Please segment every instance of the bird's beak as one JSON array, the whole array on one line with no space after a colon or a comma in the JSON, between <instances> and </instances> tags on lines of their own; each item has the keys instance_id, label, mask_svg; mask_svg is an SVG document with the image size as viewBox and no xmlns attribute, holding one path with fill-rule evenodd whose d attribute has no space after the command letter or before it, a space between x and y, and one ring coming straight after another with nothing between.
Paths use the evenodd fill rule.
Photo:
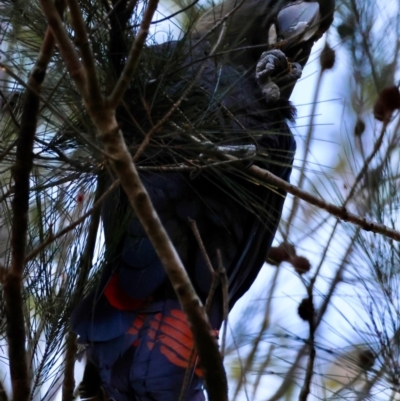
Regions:
<instances>
[{"instance_id":1,"label":"bird's beak","mask_svg":"<svg viewBox=\"0 0 400 401\"><path fill-rule=\"evenodd\" d=\"M298 44L306 41L312 38L319 30L320 18L320 7L318 2L310 2L298 1L300 2L293 3L281 9L277 15L275 21L271 26L269 32L268 43L271 45L281 42L290 44L294 41Z\"/></svg>"}]
</instances>

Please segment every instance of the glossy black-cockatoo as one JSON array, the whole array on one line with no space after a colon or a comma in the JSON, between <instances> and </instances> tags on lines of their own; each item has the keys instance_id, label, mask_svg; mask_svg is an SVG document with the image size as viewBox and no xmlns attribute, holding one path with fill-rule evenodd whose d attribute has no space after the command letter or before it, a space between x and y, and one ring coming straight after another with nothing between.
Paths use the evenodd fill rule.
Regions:
<instances>
[{"instance_id":1,"label":"glossy black-cockatoo","mask_svg":"<svg viewBox=\"0 0 400 401\"><path fill-rule=\"evenodd\" d=\"M155 133L136 162L141 169L141 178L201 300L205 302L210 290L212 277L189 220L195 221L202 243L215 269L221 261L228 277L229 310L251 286L263 264L276 232L285 198L283 190L258 181L247 172L248 165L254 164L268 170L285 180L289 180L296 144L286 121L293 119L294 111L288 99L315 42L327 29L333 20L334 0L307 1L303 0L229 0L205 13L185 39L147 48L143 54L141 71L132 84L132 103L120 124L133 155L148 131L174 107L174 112ZM192 335L184 314L155 250L121 190L117 190L105 201L102 210L106 249L104 269L99 283L80 303L73 313L71 324L81 343L86 344L87 366L83 383L83 395L89 397L101 385L108 397L120 401L178 401L187 368L190 374L184 400L204 400L201 368L194 364ZM208 314L212 327L218 332L223 319L223 294L220 284L213 295Z\"/></svg>"}]
</instances>

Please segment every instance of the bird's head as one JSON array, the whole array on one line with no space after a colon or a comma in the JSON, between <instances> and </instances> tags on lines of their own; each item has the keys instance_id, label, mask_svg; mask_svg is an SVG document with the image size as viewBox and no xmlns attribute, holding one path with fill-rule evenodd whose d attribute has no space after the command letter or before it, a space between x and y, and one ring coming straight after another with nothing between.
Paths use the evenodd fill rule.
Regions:
<instances>
[{"instance_id":1,"label":"bird's head","mask_svg":"<svg viewBox=\"0 0 400 401\"><path fill-rule=\"evenodd\" d=\"M256 62L263 51L275 48L281 49L291 61L296 61L303 65L307 62L312 46L326 31L332 23L335 4L335 0L228 0L209 10L200 18L195 27L196 33L203 34L215 31L215 35L220 35L221 49L229 52L231 58L246 66Z\"/></svg>"}]
</instances>

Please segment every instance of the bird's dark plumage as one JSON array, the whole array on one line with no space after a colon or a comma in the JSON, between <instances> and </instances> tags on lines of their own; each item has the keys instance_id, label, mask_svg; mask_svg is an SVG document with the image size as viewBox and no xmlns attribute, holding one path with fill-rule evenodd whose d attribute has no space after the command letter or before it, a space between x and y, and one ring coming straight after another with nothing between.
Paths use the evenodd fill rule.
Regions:
<instances>
[{"instance_id":1,"label":"bird's dark plumage","mask_svg":"<svg viewBox=\"0 0 400 401\"><path fill-rule=\"evenodd\" d=\"M209 12L199 22L191 37L184 42L172 42L146 49L143 60L143 74L137 76L132 93L132 108L121 125L132 150L143 140L140 131L146 132L183 96L182 102L173 115L154 136L137 163L145 167L164 166L164 169L142 171L141 178L162 221L201 299L205 302L211 286L212 278L189 222L194 220L214 268L218 266L217 252L221 253L229 284L229 309L246 292L258 274L273 240L280 218L285 196L281 190L257 181L246 172L246 166L253 163L288 181L295 150L295 142L286 122L295 112L287 99L309 55L312 43L326 30L332 20L333 0L314 2L309 9L307 1L266 1L244 0L242 17L240 7L227 22L225 35L218 37L218 32L198 42L211 26L211 14L223 16L237 4L231 0L223 11L220 6ZM187 367L193 367L184 399L192 401L204 400L200 369L196 366L191 332L161 263L141 224L128 205L124 194L117 190L106 201L102 210L106 247L106 263L99 285L83 299L74 312L70 323L82 342L88 344L87 353L91 371L96 365L106 394L117 401L145 400L178 401ZM210 321L215 330L219 330L223 317L221 287L214 294L209 313ZM304 31L310 29L303 15L291 20L297 9L287 8L299 4L311 15L313 33L308 37ZM253 158L227 164L223 152L232 152L237 158L252 154ZM181 171L168 169L171 165L183 167ZM211 54L218 39L221 46ZM272 46L280 49L262 52ZM198 169L184 169L193 166Z\"/></svg>"}]
</instances>

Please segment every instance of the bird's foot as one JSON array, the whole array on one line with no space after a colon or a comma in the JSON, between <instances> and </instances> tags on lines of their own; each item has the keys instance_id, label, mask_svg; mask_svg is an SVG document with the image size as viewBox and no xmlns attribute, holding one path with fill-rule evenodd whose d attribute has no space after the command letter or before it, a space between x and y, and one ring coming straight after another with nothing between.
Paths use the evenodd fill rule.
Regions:
<instances>
[{"instance_id":1,"label":"bird's foot","mask_svg":"<svg viewBox=\"0 0 400 401\"><path fill-rule=\"evenodd\" d=\"M289 70L289 64L287 59L284 53L281 50L275 49L269 51L263 52L256 66L256 78L260 85L264 84L275 78L279 77L281 75L286 74Z\"/></svg>"},{"instance_id":2,"label":"bird's foot","mask_svg":"<svg viewBox=\"0 0 400 401\"><path fill-rule=\"evenodd\" d=\"M277 102L282 96L289 92L289 96L294 85L301 76L302 72L302 68L300 64L296 63L290 63L283 52L277 49L263 52L256 66L256 79L268 103L273 104Z\"/></svg>"},{"instance_id":3,"label":"bird's foot","mask_svg":"<svg viewBox=\"0 0 400 401\"><path fill-rule=\"evenodd\" d=\"M296 62L292 62L294 63L289 63L289 69L288 73L279 77L277 81L278 81L279 86L282 88L289 85L294 85L301 76L302 74L302 68L300 64Z\"/></svg>"}]
</instances>

